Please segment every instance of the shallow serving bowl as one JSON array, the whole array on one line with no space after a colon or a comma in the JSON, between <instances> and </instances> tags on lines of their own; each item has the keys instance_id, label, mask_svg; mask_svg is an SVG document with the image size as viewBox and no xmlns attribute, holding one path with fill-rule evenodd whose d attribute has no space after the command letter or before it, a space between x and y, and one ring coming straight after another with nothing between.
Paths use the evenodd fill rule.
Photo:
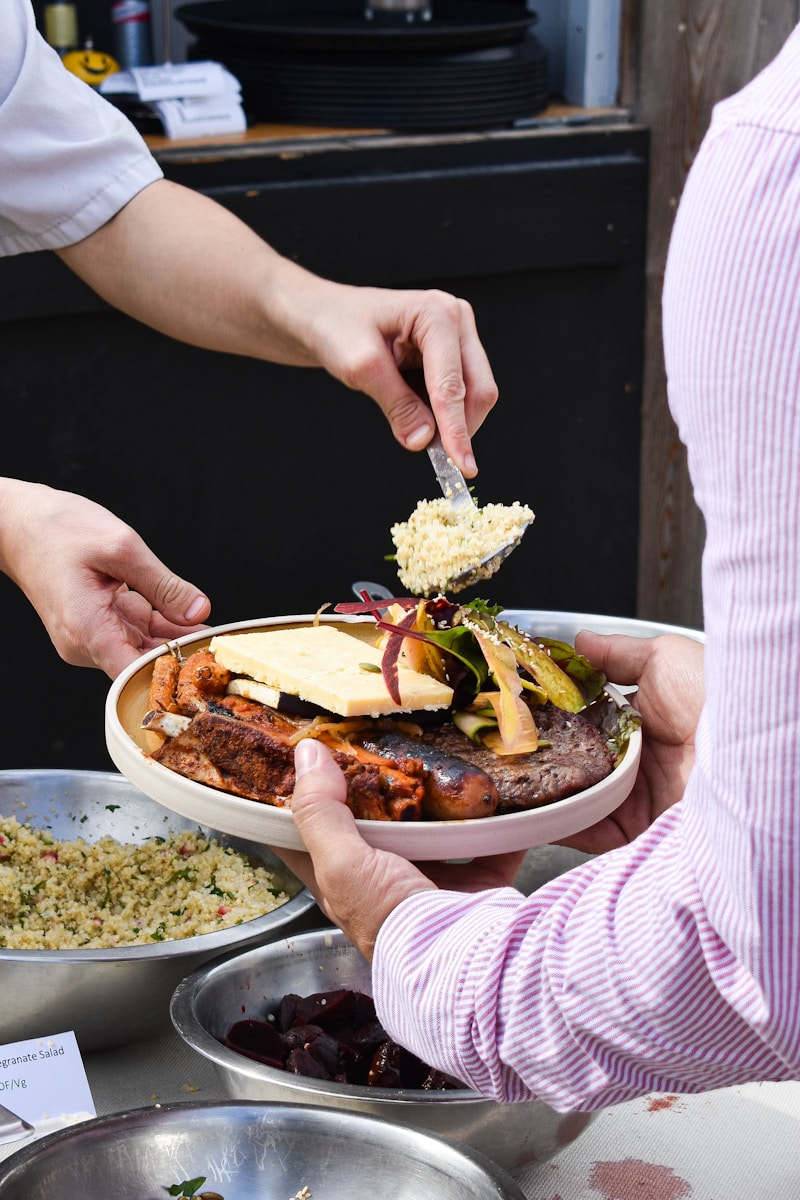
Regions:
<instances>
[{"instance_id":1,"label":"shallow serving bowl","mask_svg":"<svg viewBox=\"0 0 800 1200\"><path fill-rule=\"evenodd\" d=\"M296 1105L253 1103L181 1104L141 1109L84 1123L34 1142L0 1165L0 1200L164 1200L174 1185L206 1177L198 1191L212 1191L227 1200L288 1200L306 1187L313 1200L416 1200L524 1200L524 1193L504 1170L475 1151L419 1130L408 1129L359 1113Z\"/></svg>"},{"instance_id":2,"label":"shallow serving bowl","mask_svg":"<svg viewBox=\"0 0 800 1200\"><path fill-rule=\"evenodd\" d=\"M83 1052L132 1042L169 1028L169 1000L178 981L202 962L236 947L250 946L283 933L314 907L313 897L266 847L202 826L207 835L250 855L271 870L291 899L271 913L228 929L187 939L111 949L77 950L0 950L0 977L2 981L2 1011L0 1015L0 1039L3 1043L73 1030ZM0 771L0 813L39 828L47 827L59 841L81 837L89 842L108 835L122 842L142 842L150 836L198 828L198 824L179 817L147 797L125 778L112 772L40 770Z\"/></svg>"},{"instance_id":3,"label":"shallow serving bowl","mask_svg":"<svg viewBox=\"0 0 800 1200\"><path fill-rule=\"evenodd\" d=\"M641 752L641 732L635 731L620 764L604 780L569 797L529 810L478 819L454 821L357 821L360 832L370 844L416 861L473 857L540 846L566 838L599 821L617 808L633 788ZM184 816L200 822L212 822L231 833L277 847L304 849L289 808L276 808L217 790L179 775L148 756L161 743L157 735L142 730L153 666L163 649L150 652L129 666L112 684L106 703L105 724L108 753L121 772L152 798ZM185 656L206 646L215 634L308 624L316 619L313 614L262 619L227 625L177 639ZM374 623L368 619L322 614L319 619L367 638L374 633ZM549 613L547 636L568 640L573 621L561 622L557 613ZM624 696L610 687L609 694L622 705ZM526 610L514 610L517 617ZM538 632L529 625L525 631Z\"/></svg>"},{"instance_id":4,"label":"shallow serving bowl","mask_svg":"<svg viewBox=\"0 0 800 1200\"><path fill-rule=\"evenodd\" d=\"M175 1028L187 1044L215 1065L221 1084L230 1098L308 1104L333 1108L343 1112L362 1112L449 1137L492 1158L512 1174L545 1160L576 1138L588 1126L593 1114L583 1113L562 1114L540 1101L501 1105L468 1089L438 1092L415 1089L376 1088L301 1077L257 1062L228 1049L220 1041L236 1021L249 1018L260 1019L288 992L304 995L344 987L371 994L370 966L338 929L310 930L203 965L178 985L170 1008Z\"/></svg>"}]
</instances>

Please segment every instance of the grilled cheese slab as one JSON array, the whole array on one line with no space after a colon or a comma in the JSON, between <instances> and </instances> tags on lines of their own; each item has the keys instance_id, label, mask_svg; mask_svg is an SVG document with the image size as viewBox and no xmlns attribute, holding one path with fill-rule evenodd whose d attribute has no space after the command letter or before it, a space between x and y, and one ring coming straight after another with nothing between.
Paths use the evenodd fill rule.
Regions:
<instances>
[{"instance_id":1,"label":"grilled cheese slab","mask_svg":"<svg viewBox=\"0 0 800 1200\"><path fill-rule=\"evenodd\" d=\"M304 627L215 636L208 647L219 663L236 675L245 676L278 691L293 695L343 717L383 716L398 712L444 709L451 705L453 694L452 689L430 676L421 674L401 665L398 669L399 689L402 703L399 707L391 698L381 673L382 651L328 624Z\"/></svg>"}]
</instances>

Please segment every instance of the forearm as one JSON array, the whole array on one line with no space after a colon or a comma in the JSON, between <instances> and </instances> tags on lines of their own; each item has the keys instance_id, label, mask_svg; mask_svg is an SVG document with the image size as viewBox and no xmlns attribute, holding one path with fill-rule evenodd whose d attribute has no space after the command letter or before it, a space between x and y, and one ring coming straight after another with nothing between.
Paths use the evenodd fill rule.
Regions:
<instances>
[{"instance_id":1,"label":"forearm","mask_svg":"<svg viewBox=\"0 0 800 1200\"><path fill-rule=\"evenodd\" d=\"M237 218L211 199L162 179L145 187L100 229L59 253L63 261L111 304L135 318L179 340L216 350L290 365L322 367L346 386L369 396L382 408L399 442L409 450L421 450L434 434L434 418L447 451L469 478L477 472L470 440L497 399L497 388L468 302L435 289L392 289L345 285L325 280L280 255ZM424 390L413 387L408 374L422 370Z\"/></svg>"},{"instance_id":2,"label":"forearm","mask_svg":"<svg viewBox=\"0 0 800 1200\"><path fill-rule=\"evenodd\" d=\"M277 253L233 214L203 195L162 179L142 190L117 215L89 237L58 252L64 263L113 306L174 338L211 349L294 365L317 365L298 335L304 301L333 287Z\"/></svg>"},{"instance_id":3,"label":"forearm","mask_svg":"<svg viewBox=\"0 0 800 1200\"><path fill-rule=\"evenodd\" d=\"M36 552L31 532L39 512L46 521L48 513L55 513L57 492L43 485L0 476L0 570L25 590L24 573L21 569L21 550L25 549L25 562Z\"/></svg>"}]
</instances>

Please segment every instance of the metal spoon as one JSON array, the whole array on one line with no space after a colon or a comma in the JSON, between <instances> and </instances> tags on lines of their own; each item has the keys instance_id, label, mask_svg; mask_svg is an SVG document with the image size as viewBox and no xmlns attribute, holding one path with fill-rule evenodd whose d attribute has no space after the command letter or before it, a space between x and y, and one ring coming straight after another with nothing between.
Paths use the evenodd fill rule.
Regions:
<instances>
[{"instance_id":1,"label":"metal spoon","mask_svg":"<svg viewBox=\"0 0 800 1200\"><path fill-rule=\"evenodd\" d=\"M21 1138L34 1131L34 1126L10 1110L0 1104L0 1144L4 1144Z\"/></svg>"},{"instance_id":2,"label":"metal spoon","mask_svg":"<svg viewBox=\"0 0 800 1200\"><path fill-rule=\"evenodd\" d=\"M464 476L444 450L438 431L426 449L444 496L450 501L457 514L465 514L479 511L473 500ZM518 536L484 556L474 565L464 570L449 581L448 590L454 592L463 590L493 575L507 556L515 549L531 522L527 520L521 528Z\"/></svg>"},{"instance_id":3,"label":"metal spoon","mask_svg":"<svg viewBox=\"0 0 800 1200\"><path fill-rule=\"evenodd\" d=\"M477 509L464 476L444 449L438 430L426 449L443 494L451 502L454 509L459 512Z\"/></svg>"},{"instance_id":4,"label":"metal spoon","mask_svg":"<svg viewBox=\"0 0 800 1200\"><path fill-rule=\"evenodd\" d=\"M391 600L395 594L383 585L375 583L371 581L354 581L351 586L354 594L358 600L363 600L365 592L368 600ZM386 611L385 607L377 610L381 612Z\"/></svg>"}]
</instances>

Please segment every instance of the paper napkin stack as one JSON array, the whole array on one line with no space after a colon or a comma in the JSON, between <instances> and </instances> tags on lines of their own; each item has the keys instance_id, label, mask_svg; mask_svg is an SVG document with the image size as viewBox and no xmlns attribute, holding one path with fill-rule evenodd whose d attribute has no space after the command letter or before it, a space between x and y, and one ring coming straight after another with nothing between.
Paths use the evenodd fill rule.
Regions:
<instances>
[{"instance_id":1,"label":"paper napkin stack","mask_svg":"<svg viewBox=\"0 0 800 1200\"><path fill-rule=\"evenodd\" d=\"M219 63L208 61L140 67L117 72L107 77L100 86L100 92L113 102L115 97L134 96L143 104L148 105L158 117L169 139L189 139L246 131L246 119L241 100L241 88L237 79Z\"/></svg>"}]
</instances>

